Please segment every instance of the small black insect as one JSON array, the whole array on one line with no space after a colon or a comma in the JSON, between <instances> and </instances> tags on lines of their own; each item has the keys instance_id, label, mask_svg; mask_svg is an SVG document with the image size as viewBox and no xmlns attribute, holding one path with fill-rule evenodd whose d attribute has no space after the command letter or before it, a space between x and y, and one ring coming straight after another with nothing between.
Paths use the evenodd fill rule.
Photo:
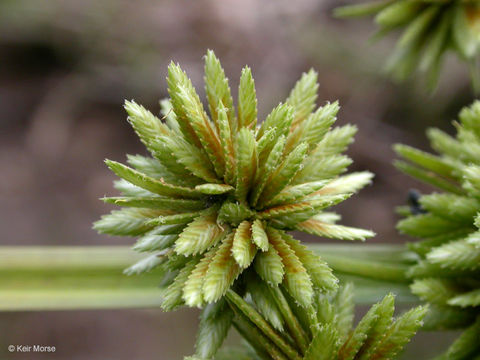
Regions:
<instances>
[{"instance_id":1,"label":"small black insect","mask_svg":"<svg viewBox=\"0 0 480 360\"><path fill-rule=\"evenodd\" d=\"M408 196L407 201L410 207L412 214L416 215L420 214L424 214L427 212L422 206L419 201L421 194L420 192L414 189L410 189L408 193Z\"/></svg>"},{"instance_id":2,"label":"small black insect","mask_svg":"<svg viewBox=\"0 0 480 360\"><path fill-rule=\"evenodd\" d=\"M220 204L226 200L227 196L226 194L222 194L218 195L211 195L206 198L206 206L204 207L208 208L216 204L220 203Z\"/></svg>"}]
</instances>

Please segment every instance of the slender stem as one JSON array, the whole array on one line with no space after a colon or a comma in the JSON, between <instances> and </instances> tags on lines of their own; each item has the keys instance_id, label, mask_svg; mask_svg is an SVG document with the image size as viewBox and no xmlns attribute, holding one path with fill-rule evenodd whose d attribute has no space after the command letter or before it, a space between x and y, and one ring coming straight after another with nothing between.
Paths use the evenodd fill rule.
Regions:
<instances>
[{"instance_id":1,"label":"slender stem","mask_svg":"<svg viewBox=\"0 0 480 360\"><path fill-rule=\"evenodd\" d=\"M233 325L242 337L255 349L257 353L262 359L267 360L288 360L288 358L266 337L242 314L239 314L238 319L234 321Z\"/></svg>"},{"instance_id":2,"label":"slender stem","mask_svg":"<svg viewBox=\"0 0 480 360\"><path fill-rule=\"evenodd\" d=\"M471 60L469 64L469 68L472 80L472 85L474 92L477 96L480 92L480 73L478 69L478 62L479 62L478 58L475 58Z\"/></svg>"},{"instance_id":3,"label":"slender stem","mask_svg":"<svg viewBox=\"0 0 480 360\"><path fill-rule=\"evenodd\" d=\"M74 310L108 308L139 308L158 307L162 300L158 287L160 274L154 270L145 274L128 276L122 274L123 270L143 257L144 255L136 253L126 246L112 246L66 247L46 246L40 247L18 246L1 246L0 251L0 311ZM388 288L402 295L396 300L410 302L415 301L408 288L404 272L413 254L396 245L370 244L355 245L350 243L343 245L309 245L313 250L327 260L341 278L346 276L357 285L356 300L366 303L376 302Z\"/></svg>"},{"instance_id":4,"label":"slender stem","mask_svg":"<svg viewBox=\"0 0 480 360\"><path fill-rule=\"evenodd\" d=\"M309 244L309 248L321 256L325 254L340 255L348 256L350 258L372 260L380 262L386 262L392 264L410 264L415 263L418 259L418 255L410 251L408 251L404 245L382 244L360 244L344 243L342 244Z\"/></svg>"},{"instance_id":5,"label":"slender stem","mask_svg":"<svg viewBox=\"0 0 480 360\"><path fill-rule=\"evenodd\" d=\"M19 247L0 247L0 311L26 311L104 309L133 308L158 308L162 300L158 287L159 273L154 270L148 273L136 276L127 276L122 273L124 269L143 257L124 246L92 247L55 247L51 246L37 247L17 246Z\"/></svg>"},{"instance_id":6,"label":"slender stem","mask_svg":"<svg viewBox=\"0 0 480 360\"><path fill-rule=\"evenodd\" d=\"M342 283L350 282L354 284L355 288L354 296L354 300L356 304L370 305L379 301L389 292L396 294L396 303L417 304L420 300L418 297L412 294L408 283L393 282L373 279L340 273L335 273Z\"/></svg>"},{"instance_id":7,"label":"slender stem","mask_svg":"<svg viewBox=\"0 0 480 360\"><path fill-rule=\"evenodd\" d=\"M58 311L67 310L128 309L126 308L136 309L140 308L145 309L150 308L159 309L162 302L162 298L160 290L152 284L146 288L141 287L126 289L119 283L119 289L93 289L89 288L77 289L72 290L67 288L48 290L16 290L4 292L0 290L0 312L27 311ZM158 277L156 280L158 284Z\"/></svg>"},{"instance_id":8,"label":"slender stem","mask_svg":"<svg viewBox=\"0 0 480 360\"><path fill-rule=\"evenodd\" d=\"M12 269L15 270L44 270L48 269L61 271L65 269L115 269L123 269L129 266L134 262L141 259L145 256L132 251L130 247L122 246L0 246L0 271Z\"/></svg>"},{"instance_id":9,"label":"slender stem","mask_svg":"<svg viewBox=\"0 0 480 360\"><path fill-rule=\"evenodd\" d=\"M229 302L235 306L254 324L277 346L287 355L289 359L294 360L301 360L302 358L294 348L290 345L287 342L282 336L278 334L258 312L241 297L232 290L231 289L226 292L226 297Z\"/></svg>"},{"instance_id":10,"label":"slender stem","mask_svg":"<svg viewBox=\"0 0 480 360\"><path fill-rule=\"evenodd\" d=\"M298 320L292 311L284 295L278 286L274 287L269 286L270 290L281 313L289 329L290 334L296 343L299 347L303 355L304 355L309 345L309 340L304 330L301 326Z\"/></svg>"},{"instance_id":11,"label":"slender stem","mask_svg":"<svg viewBox=\"0 0 480 360\"><path fill-rule=\"evenodd\" d=\"M362 259L357 259L344 255L338 255L323 253L321 255L324 260L336 271L348 274L355 275L378 280L405 283L409 282L406 272L409 267L408 265L398 264L392 264L384 262L379 262Z\"/></svg>"}]
</instances>

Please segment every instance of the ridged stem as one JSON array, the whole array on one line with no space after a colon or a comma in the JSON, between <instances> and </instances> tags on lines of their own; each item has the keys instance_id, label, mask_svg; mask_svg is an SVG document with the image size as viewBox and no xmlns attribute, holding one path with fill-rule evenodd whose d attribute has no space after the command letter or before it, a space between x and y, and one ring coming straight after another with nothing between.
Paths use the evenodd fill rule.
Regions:
<instances>
[{"instance_id":1,"label":"ridged stem","mask_svg":"<svg viewBox=\"0 0 480 360\"><path fill-rule=\"evenodd\" d=\"M409 267L408 265L400 264L393 264L385 262L367 260L355 258L351 256L331 254L319 251L321 256L333 270L347 274L359 276L377 280L380 280L393 282L408 283L409 280L406 274Z\"/></svg>"},{"instance_id":2,"label":"ridged stem","mask_svg":"<svg viewBox=\"0 0 480 360\"><path fill-rule=\"evenodd\" d=\"M226 297L229 303L233 305L242 313L266 336L287 355L290 360L301 360L302 358L300 354L280 335L276 332L264 318L250 305L240 296L231 289L226 292Z\"/></svg>"},{"instance_id":3,"label":"ridged stem","mask_svg":"<svg viewBox=\"0 0 480 360\"><path fill-rule=\"evenodd\" d=\"M54 246L32 247L27 246L9 247L0 247L0 311L34 311L57 310L113 309L124 308L158 308L162 301L161 293L158 287L159 272L155 270L141 275L127 276L122 271L142 258L142 254L137 254L127 247L121 246L92 246L88 247L68 246L58 247Z\"/></svg>"},{"instance_id":4,"label":"ridged stem","mask_svg":"<svg viewBox=\"0 0 480 360\"><path fill-rule=\"evenodd\" d=\"M292 311L284 295L281 290L278 286L274 287L269 286L270 290L275 301L286 323L289 330L290 334L296 343L299 347L303 356L308 348L310 342L304 330L301 326L298 320Z\"/></svg>"},{"instance_id":5,"label":"ridged stem","mask_svg":"<svg viewBox=\"0 0 480 360\"><path fill-rule=\"evenodd\" d=\"M238 310L234 309L238 317L233 324L236 329L243 338L255 349L257 354L264 360L289 360L286 356L255 326L242 314Z\"/></svg>"},{"instance_id":6,"label":"ridged stem","mask_svg":"<svg viewBox=\"0 0 480 360\"><path fill-rule=\"evenodd\" d=\"M350 257L356 259L365 259L371 261L395 264L415 264L418 260L418 255L406 249L405 245L379 244L362 243L360 244L344 243L336 244L330 243L328 244L308 244L309 248L321 256L324 254L330 254Z\"/></svg>"},{"instance_id":7,"label":"ridged stem","mask_svg":"<svg viewBox=\"0 0 480 360\"><path fill-rule=\"evenodd\" d=\"M159 273L154 269L146 274L127 276L121 272L140 259L145 255L136 253L126 246L91 246L87 247L69 246L47 246L39 247L19 246L15 247L3 246L0 251L0 311L73 310L115 308L158 308L162 301L161 293L158 288ZM355 301L365 304L376 302L381 299L387 290L395 288L397 293L402 294L396 300L411 303L419 300L412 296L402 273L405 268L414 258L414 254L397 245L373 244L364 244L358 245L349 243L340 245L325 244L317 245L312 243L309 247L329 262L339 276L355 283L356 289Z\"/></svg>"}]
</instances>

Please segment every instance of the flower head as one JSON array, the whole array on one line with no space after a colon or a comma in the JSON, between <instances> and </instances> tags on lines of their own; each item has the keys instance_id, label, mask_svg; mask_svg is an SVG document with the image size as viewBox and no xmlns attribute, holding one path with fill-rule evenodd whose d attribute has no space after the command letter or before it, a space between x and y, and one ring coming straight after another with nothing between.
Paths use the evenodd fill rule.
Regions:
<instances>
[{"instance_id":1,"label":"flower head","mask_svg":"<svg viewBox=\"0 0 480 360\"><path fill-rule=\"evenodd\" d=\"M414 280L411 288L415 294L433 305L431 318L434 322L430 326L437 328L458 328L469 326L480 312L480 290L477 278L480 267L480 102L476 101L471 107L465 108L460 112L459 123L455 123L458 135L454 138L437 129L429 129L428 134L432 146L440 155L434 155L403 145L397 145L396 150L407 162L400 161L396 164L400 170L420 180L436 187L440 192L419 196L418 205L412 209L404 208L400 211L407 217L398 223L399 230L404 233L423 240L410 244L410 248L420 256L417 264L410 269L410 275ZM461 353L463 358L472 358L479 355L478 345L467 340L480 336L480 321L476 321L447 352L447 358L457 358Z\"/></svg>"},{"instance_id":2,"label":"flower head","mask_svg":"<svg viewBox=\"0 0 480 360\"><path fill-rule=\"evenodd\" d=\"M376 36L383 36L388 33L399 29L403 31L396 48L388 63L387 68L397 80L403 80L408 77L418 68L423 72L426 72L428 85L431 90L435 89L445 54L450 50L454 51L461 59L470 63L473 71L476 67L475 60L480 48L480 2L476 0L449 0L439 1L417 0L381 0L362 4L346 6L336 9L335 14L340 17L375 15L375 22L379 28Z\"/></svg>"},{"instance_id":3,"label":"flower head","mask_svg":"<svg viewBox=\"0 0 480 360\"><path fill-rule=\"evenodd\" d=\"M311 305L314 289L332 290L337 287L337 281L330 269L320 258L286 233L287 230L298 230L324 237L354 240L373 236L370 231L336 225L337 215L325 210L345 199L371 181L372 174L364 172L340 176L352 161L342 153L352 140L356 128L349 125L330 130L339 109L337 102L315 109L318 75L312 70L301 77L285 102L277 105L261 124L257 125L257 102L254 82L250 69L246 66L241 73L236 110L224 72L213 52L209 51L205 58L205 83L210 117L206 112L190 80L177 64L170 63L167 80L170 99L162 102L164 122L135 102L125 102L129 121L153 157L128 156L128 166L107 159L107 165L121 180L114 185L122 193L122 197L106 197L104 201L125 207L105 216L94 225L103 234L140 236L133 249L154 254L131 268L127 272L141 272L157 266L163 270L166 288L163 307L168 310L182 305L199 306L219 300L241 274L256 276L272 286L283 285L298 303L305 306Z\"/></svg>"}]
</instances>

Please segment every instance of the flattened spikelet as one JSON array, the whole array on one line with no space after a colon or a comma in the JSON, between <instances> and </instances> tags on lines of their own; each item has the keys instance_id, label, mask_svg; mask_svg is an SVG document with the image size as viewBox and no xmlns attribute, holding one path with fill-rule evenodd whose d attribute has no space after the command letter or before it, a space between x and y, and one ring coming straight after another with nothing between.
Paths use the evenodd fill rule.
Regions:
<instances>
[{"instance_id":1,"label":"flattened spikelet","mask_svg":"<svg viewBox=\"0 0 480 360\"><path fill-rule=\"evenodd\" d=\"M298 303L305 307L311 305L313 296L313 285L307 271L295 253L283 239L280 232L272 228L267 228L267 232L269 240L281 258L284 266L285 275L284 280L284 284L291 295Z\"/></svg>"},{"instance_id":2,"label":"flattened spikelet","mask_svg":"<svg viewBox=\"0 0 480 360\"><path fill-rule=\"evenodd\" d=\"M261 221L257 218L253 223L251 228L252 234L252 240L255 245L260 249L263 251L267 251L269 246L268 237L265 231Z\"/></svg>"},{"instance_id":3,"label":"flattened spikelet","mask_svg":"<svg viewBox=\"0 0 480 360\"><path fill-rule=\"evenodd\" d=\"M238 129L243 127L251 129L255 128L257 121L257 102L255 86L251 71L251 70L247 65L242 71L240 79L239 91L238 108Z\"/></svg>"},{"instance_id":4,"label":"flattened spikelet","mask_svg":"<svg viewBox=\"0 0 480 360\"><path fill-rule=\"evenodd\" d=\"M182 297L186 305L193 307L198 307L202 306L204 302L203 297L203 289L204 279L211 262L218 248L214 247L208 251L200 261L195 267L190 274L184 285L183 289L183 293Z\"/></svg>"},{"instance_id":5,"label":"flattened spikelet","mask_svg":"<svg viewBox=\"0 0 480 360\"><path fill-rule=\"evenodd\" d=\"M232 254L236 262L243 268L248 267L253 260L254 257L257 250L255 245L252 240L251 223L248 221L244 221L240 223L235 232L232 248Z\"/></svg>"},{"instance_id":6,"label":"flattened spikelet","mask_svg":"<svg viewBox=\"0 0 480 360\"><path fill-rule=\"evenodd\" d=\"M200 254L204 252L217 243L225 235L221 228L216 224L216 214L200 215L188 225L179 236L178 240L175 243L175 252L186 256Z\"/></svg>"},{"instance_id":7,"label":"flattened spikelet","mask_svg":"<svg viewBox=\"0 0 480 360\"><path fill-rule=\"evenodd\" d=\"M241 272L241 268L240 267L231 254L234 234L232 232L223 239L222 243L211 261L206 274L203 287L205 301L210 302L216 301L224 295Z\"/></svg>"},{"instance_id":8,"label":"flattened spikelet","mask_svg":"<svg viewBox=\"0 0 480 360\"><path fill-rule=\"evenodd\" d=\"M284 266L281 258L274 246L270 244L267 251L259 253L256 257L254 262L254 266L255 270L260 277L267 283L275 286L280 284L282 282L284 274Z\"/></svg>"}]
</instances>

